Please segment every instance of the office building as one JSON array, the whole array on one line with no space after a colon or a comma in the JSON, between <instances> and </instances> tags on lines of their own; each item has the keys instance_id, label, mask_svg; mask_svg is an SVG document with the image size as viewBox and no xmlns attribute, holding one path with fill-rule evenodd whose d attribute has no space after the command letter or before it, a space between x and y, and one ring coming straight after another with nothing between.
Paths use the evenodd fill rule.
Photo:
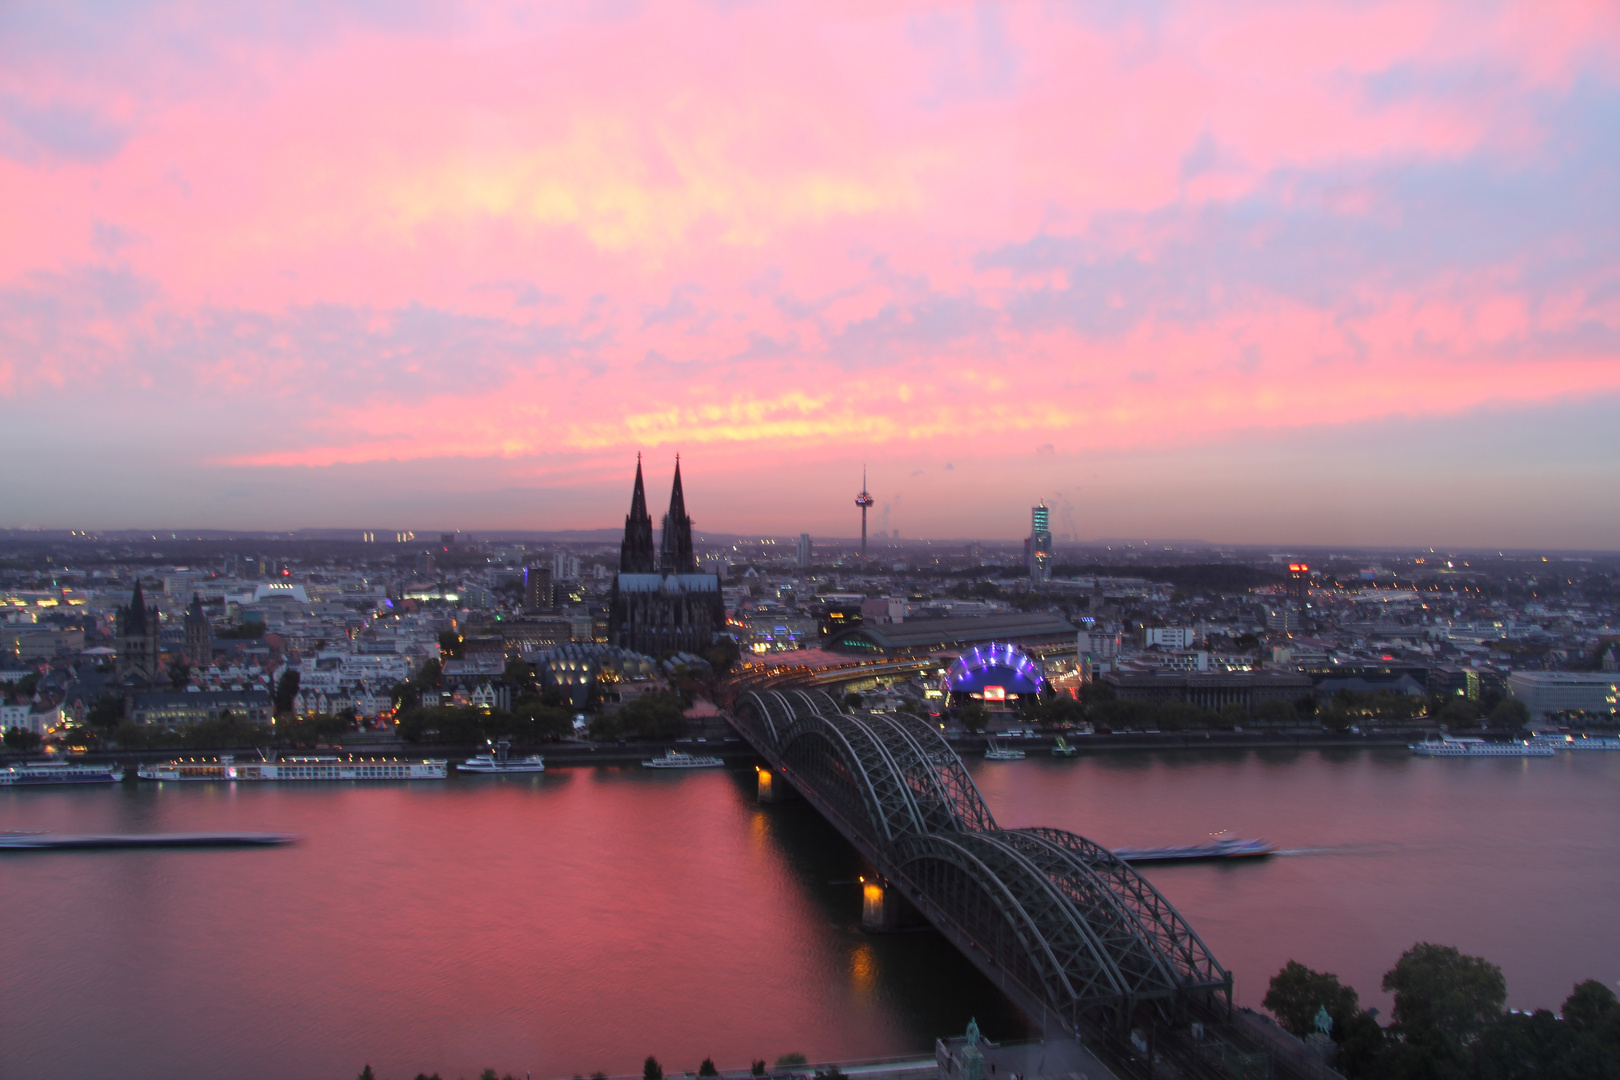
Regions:
<instances>
[{"instance_id":1,"label":"office building","mask_svg":"<svg viewBox=\"0 0 1620 1080\"><path fill-rule=\"evenodd\" d=\"M1043 500L1031 510L1032 520L1031 533L1027 544L1029 577L1032 582L1047 582L1051 581L1053 549L1049 510Z\"/></svg>"},{"instance_id":2,"label":"office building","mask_svg":"<svg viewBox=\"0 0 1620 1080\"><path fill-rule=\"evenodd\" d=\"M1507 680L1512 695L1524 703L1533 718L1543 718L1559 713L1613 714L1620 709L1620 684L1614 672L1568 672L1522 671L1512 673Z\"/></svg>"}]
</instances>

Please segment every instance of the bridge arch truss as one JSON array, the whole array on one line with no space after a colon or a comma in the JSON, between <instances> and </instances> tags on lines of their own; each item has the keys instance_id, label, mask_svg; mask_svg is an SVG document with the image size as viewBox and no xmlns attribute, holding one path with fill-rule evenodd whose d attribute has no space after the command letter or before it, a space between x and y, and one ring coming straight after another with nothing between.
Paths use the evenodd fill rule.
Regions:
<instances>
[{"instance_id":1,"label":"bridge arch truss","mask_svg":"<svg viewBox=\"0 0 1620 1080\"><path fill-rule=\"evenodd\" d=\"M1077 1030L1082 1023L1108 1020L1124 1024L1140 1002L1173 1006L1231 993L1231 978L1175 908L1142 876L1096 842L1058 829L1000 829L959 758L933 726L909 714L851 715L823 691L748 691L733 704L732 722L761 755L831 821L915 907L1024 1007Z\"/></svg>"}]
</instances>

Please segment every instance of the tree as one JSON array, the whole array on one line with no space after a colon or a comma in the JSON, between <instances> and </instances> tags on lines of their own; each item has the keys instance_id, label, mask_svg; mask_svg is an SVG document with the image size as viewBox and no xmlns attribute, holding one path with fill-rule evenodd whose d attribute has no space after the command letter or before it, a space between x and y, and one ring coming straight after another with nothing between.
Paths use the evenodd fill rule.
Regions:
<instances>
[{"instance_id":1,"label":"tree","mask_svg":"<svg viewBox=\"0 0 1620 1080\"><path fill-rule=\"evenodd\" d=\"M123 720L124 702L122 698L112 693L99 698L86 713L86 725L98 728L114 728Z\"/></svg>"},{"instance_id":2,"label":"tree","mask_svg":"<svg viewBox=\"0 0 1620 1080\"><path fill-rule=\"evenodd\" d=\"M958 716L962 723L969 731L978 732L984 730L988 720L988 713L985 707L981 702L970 700L959 709Z\"/></svg>"},{"instance_id":3,"label":"tree","mask_svg":"<svg viewBox=\"0 0 1620 1080\"><path fill-rule=\"evenodd\" d=\"M192 671L191 666L183 661L177 661L169 665L168 672L172 688L178 691L183 689L189 681Z\"/></svg>"},{"instance_id":4,"label":"tree","mask_svg":"<svg viewBox=\"0 0 1620 1080\"><path fill-rule=\"evenodd\" d=\"M359 1075L358 1080L375 1080L375 1076L371 1067L368 1062Z\"/></svg>"},{"instance_id":5,"label":"tree","mask_svg":"<svg viewBox=\"0 0 1620 1080\"><path fill-rule=\"evenodd\" d=\"M1508 698L1501 701L1488 715L1487 722L1491 727L1514 729L1523 727L1529 724L1530 720L1529 710L1522 701L1514 698Z\"/></svg>"},{"instance_id":6,"label":"tree","mask_svg":"<svg viewBox=\"0 0 1620 1080\"><path fill-rule=\"evenodd\" d=\"M292 711L294 698L298 695L301 676L298 669L289 667L284 669L277 683L273 698L273 708L277 716L286 715Z\"/></svg>"},{"instance_id":7,"label":"tree","mask_svg":"<svg viewBox=\"0 0 1620 1080\"><path fill-rule=\"evenodd\" d=\"M751 1075L755 1077L762 1077L766 1075L767 1071L767 1063L762 1059L757 1059L752 1062L750 1070Z\"/></svg>"},{"instance_id":8,"label":"tree","mask_svg":"<svg viewBox=\"0 0 1620 1080\"><path fill-rule=\"evenodd\" d=\"M1472 1053L1473 1075L1480 1080L1529 1080L1550 1075L1576 1076L1585 1074L1552 1069L1553 1064L1569 1059L1578 1034L1547 1010L1543 1009L1530 1014L1510 1014L1502 1016L1483 1030Z\"/></svg>"},{"instance_id":9,"label":"tree","mask_svg":"<svg viewBox=\"0 0 1620 1080\"><path fill-rule=\"evenodd\" d=\"M1457 948L1420 942L1406 951L1382 980L1383 990L1394 994L1393 1021L1404 1037L1410 1039L1428 1028L1454 1047L1464 1046L1476 1039L1481 1031L1501 1015L1506 996L1505 980L1499 967L1483 959L1462 954Z\"/></svg>"},{"instance_id":10,"label":"tree","mask_svg":"<svg viewBox=\"0 0 1620 1080\"><path fill-rule=\"evenodd\" d=\"M539 690L534 666L520 658L515 658L507 662L503 671L503 677L519 689L519 697L537 696Z\"/></svg>"},{"instance_id":11,"label":"tree","mask_svg":"<svg viewBox=\"0 0 1620 1080\"><path fill-rule=\"evenodd\" d=\"M718 641L701 651L700 655L709 662L716 676L723 675L734 667L740 657L740 649L736 639L729 637L721 637Z\"/></svg>"},{"instance_id":12,"label":"tree","mask_svg":"<svg viewBox=\"0 0 1620 1080\"><path fill-rule=\"evenodd\" d=\"M614 712L599 714L590 724L590 734L593 739L604 741L625 738L664 740L678 737L684 734L688 725L681 702L674 694L664 691L642 696L627 703Z\"/></svg>"},{"instance_id":13,"label":"tree","mask_svg":"<svg viewBox=\"0 0 1620 1080\"><path fill-rule=\"evenodd\" d=\"M700 1077L717 1077L719 1073L711 1057L706 1057L700 1065L697 1075Z\"/></svg>"},{"instance_id":14,"label":"tree","mask_svg":"<svg viewBox=\"0 0 1620 1080\"><path fill-rule=\"evenodd\" d=\"M441 656L454 659L462 659L464 652L464 642L460 634L452 629L447 629L440 632L439 641Z\"/></svg>"},{"instance_id":15,"label":"tree","mask_svg":"<svg viewBox=\"0 0 1620 1080\"><path fill-rule=\"evenodd\" d=\"M650 1055L645 1059L643 1071L643 1080L663 1080L664 1074L661 1066L656 1057Z\"/></svg>"},{"instance_id":16,"label":"tree","mask_svg":"<svg viewBox=\"0 0 1620 1080\"><path fill-rule=\"evenodd\" d=\"M1335 1032L1343 1028L1360 1011L1358 995L1353 988L1342 985L1336 975L1313 970L1291 959L1271 980L1262 1005L1276 1016L1281 1025L1297 1036L1304 1037L1314 1032L1317 1012L1324 1007L1333 1021Z\"/></svg>"},{"instance_id":17,"label":"tree","mask_svg":"<svg viewBox=\"0 0 1620 1080\"><path fill-rule=\"evenodd\" d=\"M3 744L7 750L28 752L38 748L42 741L41 736L30 730L17 727L13 727L6 730L3 737Z\"/></svg>"},{"instance_id":18,"label":"tree","mask_svg":"<svg viewBox=\"0 0 1620 1080\"><path fill-rule=\"evenodd\" d=\"M1575 986L1571 994L1562 1005L1561 1012L1564 1019L1574 1030L1596 1032L1603 1027L1606 1021L1612 1023L1620 1019L1620 1002L1613 991L1597 980L1587 980Z\"/></svg>"},{"instance_id":19,"label":"tree","mask_svg":"<svg viewBox=\"0 0 1620 1080\"><path fill-rule=\"evenodd\" d=\"M1255 709L1255 717L1262 722L1278 726L1289 726L1296 723L1299 718L1297 710L1285 701L1274 699L1259 702Z\"/></svg>"},{"instance_id":20,"label":"tree","mask_svg":"<svg viewBox=\"0 0 1620 1080\"><path fill-rule=\"evenodd\" d=\"M1476 723L1480 715L1480 708L1477 702L1466 697L1456 696L1447 701L1439 710L1435 719L1451 727L1466 727Z\"/></svg>"},{"instance_id":21,"label":"tree","mask_svg":"<svg viewBox=\"0 0 1620 1080\"><path fill-rule=\"evenodd\" d=\"M780 1055L776 1060L776 1068L786 1068L808 1064L808 1058L801 1052L790 1052Z\"/></svg>"},{"instance_id":22,"label":"tree","mask_svg":"<svg viewBox=\"0 0 1620 1080\"><path fill-rule=\"evenodd\" d=\"M1336 1021L1331 1035L1339 1044L1338 1063L1339 1070L1348 1077L1371 1077L1377 1075L1377 1063L1387 1047L1388 1036L1370 1012L1361 1011L1348 1018L1342 1025Z\"/></svg>"}]
</instances>

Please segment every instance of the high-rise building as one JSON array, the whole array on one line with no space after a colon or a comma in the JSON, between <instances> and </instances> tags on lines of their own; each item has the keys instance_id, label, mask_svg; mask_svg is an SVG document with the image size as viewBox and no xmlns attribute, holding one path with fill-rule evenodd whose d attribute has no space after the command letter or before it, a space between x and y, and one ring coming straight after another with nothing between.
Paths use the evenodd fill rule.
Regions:
<instances>
[{"instance_id":1,"label":"high-rise building","mask_svg":"<svg viewBox=\"0 0 1620 1080\"><path fill-rule=\"evenodd\" d=\"M558 551L553 554L552 565L552 574L554 582L579 580L581 574L581 560L578 555L564 551Z\"/></svg>"},{"instance_id":2,"label":"high-rise building","mask_svg":"<svg viewBox=\"0 0 1620 1080\"><path fill-rule=\"evenodd\" d=\"M182 656L186 663L199 667L208 667L212 662L211 625L202 604L199 594L195 593L187 609L184 621Z\"/></svg>"},{"instance_id":3,"label":"high-rise building","mask_svg":"<svg viewBox=\"0 0 1620 1080\"><path fill-rule=\"evenodd\" d=\"M798 570L809 570L811 563L812 547L810 533L801 533L798 542L796 563Z\"/></svg>"},{"instance_id":4,"label":"high-rise building","mask_svg":"<svg viewBox=\"0 0 1620 1080\"><path fill-rule=\"evenodd\" d=\"M1043 500L1032 508L1032 528L1028 543L1029 573L1032 582L1050 582L1053 550L1049 510Z\"/></svg>"},{"instance_id":5,"label":"high-rise building","mask_svg":"<svg viewBox=\"0 0 1620 1080\"><path fill-rule=\"evenodd\" d=\"M1310 566L1303 562L1291 562L1288 567L1287 594L1290 600L1302 606L1307 603L1310 584Z\"/></svg>"},{"instance_id":6,"label":"high-rise building","mask_svg":"<svg viewBox=\"0 0 1620 1080\"><path fill-rule=\"evenodd\" d=\"M550 567L530 565L524 568L524 602L523 607L526 612L539 612L548 611L555 607L552 571Z\"/></svg>"}]
</instances>

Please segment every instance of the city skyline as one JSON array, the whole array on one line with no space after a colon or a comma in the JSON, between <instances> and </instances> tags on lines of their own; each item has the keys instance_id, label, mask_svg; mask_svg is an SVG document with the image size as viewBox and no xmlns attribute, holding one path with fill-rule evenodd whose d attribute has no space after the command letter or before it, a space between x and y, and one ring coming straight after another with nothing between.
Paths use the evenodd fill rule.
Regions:
<instances>
[{"instance_id":1,"label":"city skyline","mask_svg":"<svg viewBox=\"0 0 1620 1080\"><path fill-rule=\"evenodd\" d=\"M1620 454L1609 430L1620 398L1620 311L1616 304L1620 15L1609 5L1572 3L1492 7L1439 3L1048 8L1032 5L834 10L782 4L399 11L366 6L39 8L10 13L0 30L0 185L13 211L0 228L0 444L10 461L0 527L286 529L432 521L473 529L609 528L622 511L618 480L633 454L689 464L700 530L846 536L857 527L849 490L863 462L872 465L872 529L916 537L1020 538L1035 499L1048 499L1057 537L1195 536L1217 543L1620 548Z\"/></svg>"}]
</instances>

